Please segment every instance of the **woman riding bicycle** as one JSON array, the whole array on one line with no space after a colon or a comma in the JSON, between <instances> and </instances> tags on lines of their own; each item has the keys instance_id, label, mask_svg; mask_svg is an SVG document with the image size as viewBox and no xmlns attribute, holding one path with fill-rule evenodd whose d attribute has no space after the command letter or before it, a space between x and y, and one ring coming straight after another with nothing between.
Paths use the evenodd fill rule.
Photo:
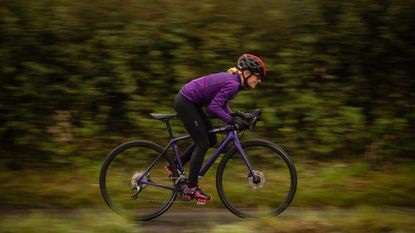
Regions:
<instances>
[{"instance_id":1,"label":"woman riding bicycle","mask_svg":"<svg viewBox=\"0 0 415 233\"><path fill-rule=\"evenodd\" d=\"M198 174L202 166L205 154L210 147L216 144L216 136L207 132L213 128L209 118L203 110L203 106L207 106L209 111L215 116L229 124L233 124L238 129L242 129L248 126L241 118L231 116L232 112L228 105L228 101L234 98L241 89L254 89L266 76L266 70L265 65L260 58L250 54L244 54L237 60L237 68L232 68L225 72L212 74L198 78L184 85L176 96L174 103L174 107L185 127L193 139L193 143L186 149L180 159L183 165L190 160L190 169L187 182L182 188L181 192L183 200L199 199L210 200L211 196L203 192L198 185ZM172 168L167 167L167 170L172 174Z\"/></svg>"}]
</instances>

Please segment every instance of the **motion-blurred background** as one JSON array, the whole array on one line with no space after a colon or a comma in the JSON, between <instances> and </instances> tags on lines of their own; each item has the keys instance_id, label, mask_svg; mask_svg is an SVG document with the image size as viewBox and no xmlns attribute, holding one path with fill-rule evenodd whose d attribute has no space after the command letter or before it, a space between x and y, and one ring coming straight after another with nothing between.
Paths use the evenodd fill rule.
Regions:
<instances>
[{"instance_id":1,"label":"motion-blurred background","mask_svg":"<svg viewBox=\"0 0 415 233\"><path fill-rule=\"evenodd\" d=\"M251 53L263 58L270 76L253 91L243 91L229 105L235 110L263 109L263 117L256 132L247 132L244 137L260 137L274 142L286 149L293 157L299 174L298 192L291 208L292 216L284 220L268 219L216 227L211 232L234 229L249 232L265 226L261 231L286 232L414 232L415 144L415 2L410 0L352 0L348 1L304 0L213 1L161 0L97 0L81 1L65 0L9 1L1 0L0 5L0 184L1 232L34 232L52 218L49 232L134 232L138 229L120 220L109 228L99 215L111 214L102 201L97 183L101 162L114 146L129 140L147 139L165 143L168 136L160 122L147 118L150 112L171 113L174 96L183 84L199 76L222 71L234 66L241 53ZM66 222L65 218L49 214L50 210L69 210L77 213L78 208L89 208L92 212ZM302 215L303 208L322 211L328 216L346 211L351 215L330 219L313 212ZM214 172L210 172L205 186L215 196ZM186 133L178 120L173 126L177 135ZM217 199L208 208L225 209ZM90 226L84 218L101 224Z\"/></svg>"}]
</instances>

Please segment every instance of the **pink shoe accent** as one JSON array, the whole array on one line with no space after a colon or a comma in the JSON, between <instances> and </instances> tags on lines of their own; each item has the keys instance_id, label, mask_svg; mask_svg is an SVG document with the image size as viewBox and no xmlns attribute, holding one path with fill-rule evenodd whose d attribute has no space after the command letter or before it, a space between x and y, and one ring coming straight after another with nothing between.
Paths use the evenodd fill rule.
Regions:
<instances>
[{"instance_id":1,"label":"pink shoe accent","mask_svg":"<svg viewBox=\"0 0 415 233\"><path fill-rule=\"evenodd\" d=\"M206 196L197 191L196 191L193 196L194 198L199 199L210 200L210 197L208 196Z\"/></svg>"},{"instance_id":2,"label":"pink shoe accent","mask_svg":"<svg viewBox=\"0 0 415 233\"><path fill-rule=\"evenodd\" d=\"M164 169L169 175L173 175L173 171L172 170L169 166L165 166Z\"/></svg>"},{"instance_id":3,"label":"pink shoe accent","mask_svg":"<svg viewBox=\"0 0 415 233\"><path fill-rule=\"evenodd\" d=\"M181 193L182 191L181 197L182 199L187 201L188 200L196 199L200 205L204 205L206 202L207 201L212 199L211 196L210 196L206 194L198 187L189 188L187 184L182 186L183 187Z\"/></svg>"},{"instance_id":4,"label":"pink shoe accent","mask_svg":"<svg viewBox=\"0 0 415 233\"><path fill-rule=\"evenodd\" d=\"M206 204L206 200L204 199L198 199L197 204L198 205L205 205Z\"/></svg>"}]
</instances>

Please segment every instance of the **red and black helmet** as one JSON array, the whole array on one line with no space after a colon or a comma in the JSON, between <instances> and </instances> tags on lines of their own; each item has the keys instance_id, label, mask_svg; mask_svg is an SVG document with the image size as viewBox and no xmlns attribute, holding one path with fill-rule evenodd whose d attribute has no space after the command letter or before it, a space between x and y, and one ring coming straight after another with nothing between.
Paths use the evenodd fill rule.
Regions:
<instances>
[{"instance_id":1,"label":"red and black helmet","mask_svg":"<svg viewBox=\"0 0 415 233\"><path fill-rule=\"evenodd\" d=\"M237 67L238 65L239 70L243 71L244 70L248 70L252 72L253 74L257 75L262 79L266 77L266 70L265 65L261 59L251 54L242 54L244 55L240 56L237 62Z\"/></svg>"}]
</instances>

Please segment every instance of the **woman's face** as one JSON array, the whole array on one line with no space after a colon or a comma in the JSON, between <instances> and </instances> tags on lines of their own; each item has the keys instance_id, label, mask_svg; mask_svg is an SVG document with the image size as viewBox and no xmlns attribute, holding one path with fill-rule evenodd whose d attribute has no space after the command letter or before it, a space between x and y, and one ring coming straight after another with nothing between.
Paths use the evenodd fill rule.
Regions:
<instances>
[{"instance_id":1,"label":"woman's face","mask_svg":"<svg viewBox=\"0 0 415 233\"><path fill-rule=\"evenodd\" d=\"M260 77L254 74L252 74L247 81L247 84L250 89L252 89L256 88L256 85L260 83L261 83L261 81ZM245 77L247 77L251 74L250 73L249 71L243 71L248 73L245 73Z\"/></svg>"}]
</instances>

